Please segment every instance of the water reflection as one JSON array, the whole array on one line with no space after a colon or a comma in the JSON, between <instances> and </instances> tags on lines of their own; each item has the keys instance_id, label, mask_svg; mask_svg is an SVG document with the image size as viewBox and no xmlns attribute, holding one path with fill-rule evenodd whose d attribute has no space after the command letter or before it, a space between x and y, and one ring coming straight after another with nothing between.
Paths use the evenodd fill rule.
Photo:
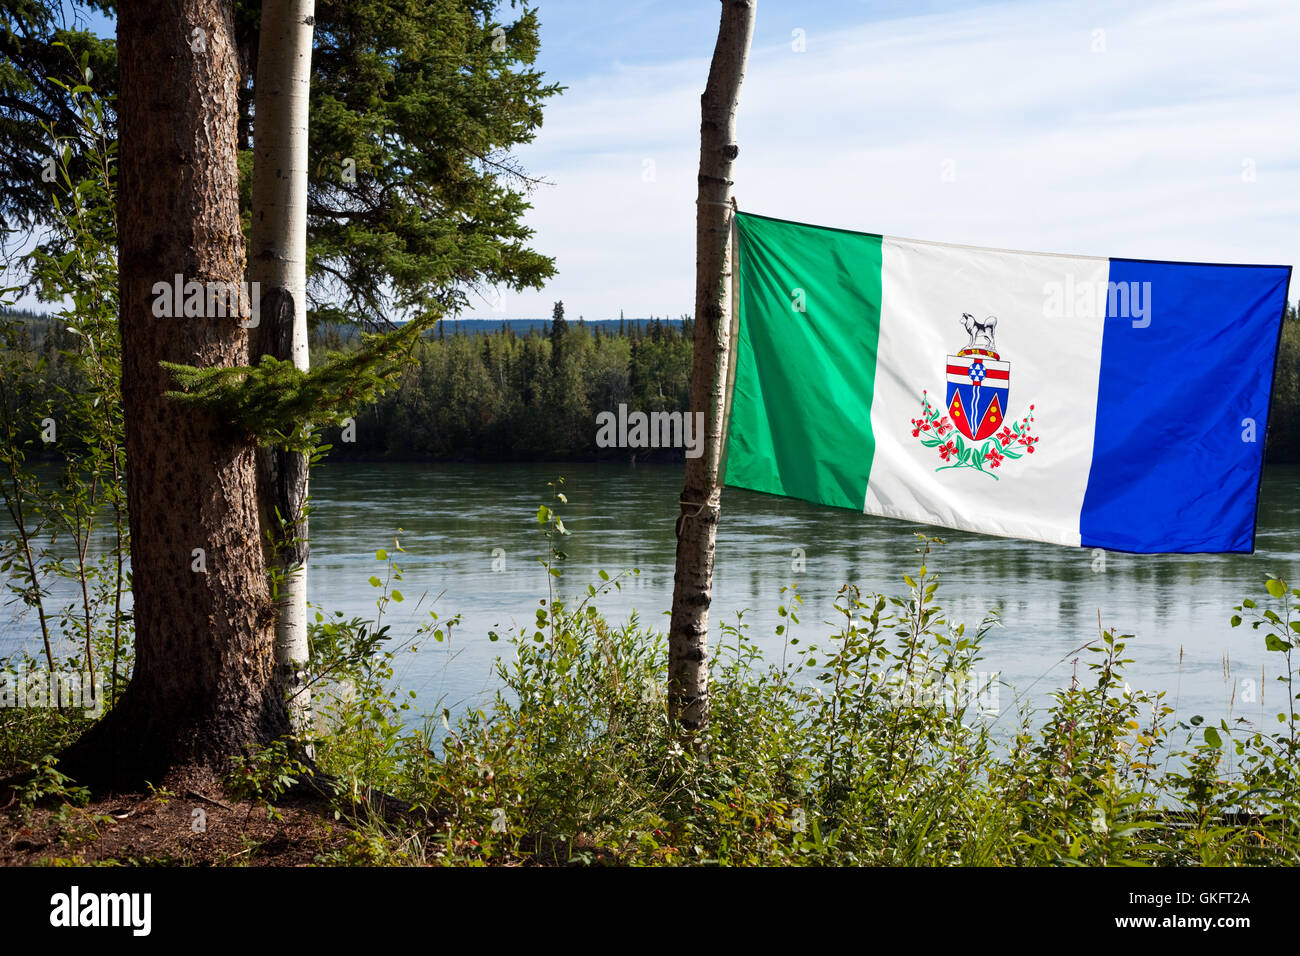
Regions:
<instances>
[{"instance_id":1,"label":"water reflection","mask_svg":"<svg viewBox=\"0 0 1300 956\"><path fill-rule=\"evenodd\" d=\"M1097 634L1099 610L1104 623L1130 635L1130 684L1152 690L1166 689L1184 714L1227 715L1236 680L1235 714L1257 717L1282 705L1280 692L1260 686L1261 666L1269 682L1278 673L1256 632L1228 627L1231 609L1244 595L1261 595L1264 571L1300 580L1300 467L1270 468L1264 483L1255 556L1104 555L1104 570L1093 552L916 526L734 489L725 491L716 560L713 631L743 608L753 637L778 659L783 641L775 636L782 586L797 582L805 604L797 633L809 638L826 633L835 596L846 581L869 591L899 592L902 574L919 564L915 531L928 531L945 539L929 566L944 572L939 595L950 619L974 625L996 607L1003 623L987 639L984 663L1039 703L1070 678L1074 650ZM643 625L664 630L671 597L676 503L682 477L680 466L327 464L314 473L310 601L348 616L373 614L376 594L366 580L379 569L375 549L401 542L406 603L390 608L394 634L408 633L433 610L464 616L449 645L430 643L404 662L401 678L426 710L481 702L494 688L490 662L502 647L486 635L530 621L547 585L539 560L546 549L534 516L556 474L565 475L568 562L562 589L580 595L599 572L639 567L641 574L599 603L608 616L623 618L636 609ZM14 619L11 607L0 613L0 655L35 643L31 620ZM1232 673L1225 681L1223 655L1230 656ZM1015 704L1006 690L1000 699L1004 710Z\"/></svg>"}]
</instances>

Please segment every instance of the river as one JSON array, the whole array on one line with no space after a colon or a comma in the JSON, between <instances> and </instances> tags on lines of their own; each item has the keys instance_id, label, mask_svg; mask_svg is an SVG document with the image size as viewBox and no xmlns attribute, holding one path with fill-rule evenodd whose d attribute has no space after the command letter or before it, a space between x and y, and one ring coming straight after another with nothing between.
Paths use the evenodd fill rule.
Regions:
<instances>
[{"instance_id":1,"label":"river","mask_svg":"<svg viewBox=\"0 0 1300 956\"><path fill-rule=\"evenodd\" d=\"M925 530L944 538L928 565L943 574L937 597L951 619L975 626L991 609L1000 609L1001 624L986 637L983 668L1002 675L997 707L1013 722L1018 697L1043 707L1052 691L1069 683L1079 647L1097 636L1099 621L1130 635L1128 680L1135 689L1164 690L1183 718L1193 714L1271 718L1284 705L1279 654L1266 651L1258 631L1228 626L1233 607L1245 596L1262 597L1265 572L1300 580L1300 467L1282 466L1265 473L1255 555L1138 555L1107 553L923 527L736 489L725 490L715 566L712 631L744 609L750 637L778 660L785 640L776 635L783 587L797 582L804 606L793 636L815 641L831 632L832 602L844 582L893 595L906 590L901 576L919 565L915 532ZM641 574L598 602L603 613L618 621L636 611L646 626L666 630L672 590L676 501L682 482L681 465L478 465L349 464L324 467L314 473L310 601L351 616L373 614L375 591L366 580L381 567L374 552L400 539L406 601L390 620L397 635L410 632L431 606L441 615L462 614L449 646L431 642L399 664L399 675L426 710L480 705L495 689L490 663L505 645L488 641L487 633L530 623L548 583L538 560L547 552L535 515L550 493L546 483L563 474L568 505L558 506L568 529L563 590L581 595L602 569L612 575L635 566Z\"/></svg>"},{"instance_id":2,"label":"river","mask_svg":"<svg viewBox=\"0 0 1300 956\"><path fill-rule=\"evenodd\" d=\"M734 489L725 490L715 566L712 635L744 609L750 637L779 661L785 639L776 635L783 587L797 582L804 609L792 635L811 642L831 634L832 602L844 582L894 595L905 591L902 576L918 566L916 531L928 530L946 540L927 563L943 577L937 597L951 619L975 626L991 609L1000 609L1001 624L986 637L982 667L1004 680L996 702L1005 726L1014 722L1019 700L1043 707L1054 690L1069 683L1079 647L1097 636L1098 620L1130 635L1128 682L1135 688L1167 691L1180 716L1264 718L1267 726L1284 703L1279 654L1267 652L1259 632L1228 626L1233 606L1246 596L1262 599L1265 572L1300 581L1300 466L1270 467L1264 478L1255 555L1135 555L1108 553L935 529ZM409 636L432 608L443 618L462 615L448 642L425 641L418 652L398 654L395 675L425 713L483 705L496 690L491 661L508 647L487 637L531 622L548 583L540 560L548 547L535 519L539 504L550 502L547 483L562 474L568 503L558 508L569 530L561 592L582 595L603 569L611 575L635 567L641 573L597 602L606 617L622 621L635 611L643 625L666 631L672 587L676 501L682 482L681 465L573 464L327 464L313 471L309 600L325 613L372 617L378 591L367 582L386 567L374 556L381 547L396 556L403 570L403 603L390 605L385 617L397 642ZM40 646L30 614L19 618L12 604L0 611L0 656Z\"/></svg>"}]
</instances>

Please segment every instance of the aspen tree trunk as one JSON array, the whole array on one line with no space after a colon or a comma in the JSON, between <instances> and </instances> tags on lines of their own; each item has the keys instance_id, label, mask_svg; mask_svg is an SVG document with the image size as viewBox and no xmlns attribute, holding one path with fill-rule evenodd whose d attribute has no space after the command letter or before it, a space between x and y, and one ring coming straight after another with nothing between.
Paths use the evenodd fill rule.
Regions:
<instances>
[{"instance_id":1,"label":"aspen tree trunk","mask_svg":"<svg viewBox=\"0 0 1300 956\"><path fill-rule=\"evenodd\" d=\"M709 712L708 663L708 632L714 555L721 494L718 471L723 441L725 394L730 354L732 165L738 154L735 132L736 113L754 25L756 0L722 0L721 22L706 88L701 99L701 144L697 206L697 272L690 410L704 413L705 437L701 456L687 459L677 532L676 568L669 638L668 704L670 720L688 735L706 726Z\"/></svg>"},{"instance_id":2,"label":"aspen tree trunk","mask_svg":"<svg viewBox=\"0 0 1300 956\"><path fill-rule=\"evenodd\" d=\"M314 0L263 0L254 92L254 164L248 276L260 293L260 323L253 336L256 356L270 355L306 371L309 360L305 298L307 203L308 119ZM288 696L295 730L307 730L310 713L310 692L302 673L308 657L306 588L307 522L302 510L307 494L308 465L304 454L271 448L258 451L259 499L268 564L282 575L276 602L276 659L282 691Z\"/></svg>"},{"instance_id":3,"label":"aspen tree trunk","mask_svg":"<svg viewBox=\"0 0 1300 956\"><path fill-rule=\"evenodd\" d=\"M118 706L64 754L63 769L83 781L136 786L177 765L222 766L232 754L267 743L288 729L287 711L275 685L273 616L257 522L255 444L208 412L163 397L173 385L160 360L205 367L248 364L248 301L233 311L209 305L198 314L162 309L156 285L170 286L177 275L211 289L213 283L242 285L245 259L238 204L237 143L237 62L231 0L133 0L118 6L120 174L119 210L120 320L136 661L133 676Z\"/></svg>"}]
</instances>

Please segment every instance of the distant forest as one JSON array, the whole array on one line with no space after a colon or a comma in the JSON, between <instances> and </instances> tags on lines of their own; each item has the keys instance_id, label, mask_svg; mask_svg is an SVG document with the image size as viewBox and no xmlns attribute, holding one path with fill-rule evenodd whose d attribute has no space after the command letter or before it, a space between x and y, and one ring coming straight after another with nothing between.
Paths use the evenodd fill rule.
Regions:
<instances>
[{"instance_id":1,"label":"distant forest","mask_svg":"<svg viewBox=\"0 0 1300 956\"><path fill-rule=\"evenodd\" d=\"M689 397L692 321L688 318L569 322L559 302L550 321L512 320L492 324L447 322L420 341L399 384L357 416L353 442L342 441L338 428L324 431L331 460L460 461L579 460L682 457L682 452L597 448L596 414L617 409L620 403L644 412L686 410ZM1300 462L1300 317L1295 303L1288 308L1281 339L1267 439L1268 462ZM46 379L66 377L58 351L75 346L71 336L43 318L27 312L11 345L46 363L42 374ZM317 327L312 334L313 364L327 352L356 348L355 331L334 325ZM21 409L18 418L30 421L33 435L46 414L58 420L57 407ZM7 401L41 392L5 389Z\"/></svg>"},{"instance_id":2,"label":"distant forest","mask_svg":"<svg viewBox=\"0 0 1300 956\"><path fill-rule=\"evenodd\" d=\"M342 442L337 428L325 432L332 459L443 460L585 460L628 457L632 450L597 447L595 417L602 410L616 411L620 403L644 412L685 410L688 404L692 354L690 318L592 322L567 322L562 304L557 302L549 328L534 326L520 334L513 325L484 334L470 334L448 321L416 346L413 363L398 386L357 416L355 442ZM681 457L683 452L641 450L638 457ZM325 337L313 348L313 357L339 345Z\"/></svg>"}]
</instances>

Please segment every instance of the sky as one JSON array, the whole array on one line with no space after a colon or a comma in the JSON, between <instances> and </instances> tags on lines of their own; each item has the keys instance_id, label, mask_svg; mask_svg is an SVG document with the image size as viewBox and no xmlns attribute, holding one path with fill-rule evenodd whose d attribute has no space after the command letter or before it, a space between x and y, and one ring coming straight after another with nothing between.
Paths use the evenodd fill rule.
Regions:
<instances>
[{"instance_id":1,"label":"sky","mask_svg":"<svg viewBox=\"0 0 1300 956\"><path fill-rule=\"evenodd\" d=\"M741 209L776 217L898 236L1025 250L1122 257L1291 264L1300 259L1300 75L1294 65L1300 8L1293 0L1180 0L1176 2L779 2L759 0L755 38L739 106L735 191ZM694 300L694 210L700 95L706 78L720 10L716 1L598 3L540 0L541 68L568 90L551 102L535 142L516 151L527 169L552 181L531 196L535 248L556 259L558 274L543 290L477 300L462 317L543 316L561 299L570 318L689 314Z\"/></svg>"},{"instance_id":2,"label":"sky","mask_svg":"<svg viewBox=\"0 0 1300 956\"><path fill-rule=\"evenodd\" d=\"M739 108L735 192L741 209L775 217L890 235L1013 249L1120 257L1293 264L1300 258L1300 73L1294 66L1300 7L1294 0L1080 0L987 3L952 0L759 0L754 41ZM695 179L698 164L699 104L720 16L717 0L536 0L542 29L539 68L567 90L549 102L536 140L515 152L527 170L552 182L532 193L533 248L555 258L558 273L543 290L475 297L461 318L546 317L561 299L569 317L670 316L693 312Z\"/></svg>"}]
</instances>

